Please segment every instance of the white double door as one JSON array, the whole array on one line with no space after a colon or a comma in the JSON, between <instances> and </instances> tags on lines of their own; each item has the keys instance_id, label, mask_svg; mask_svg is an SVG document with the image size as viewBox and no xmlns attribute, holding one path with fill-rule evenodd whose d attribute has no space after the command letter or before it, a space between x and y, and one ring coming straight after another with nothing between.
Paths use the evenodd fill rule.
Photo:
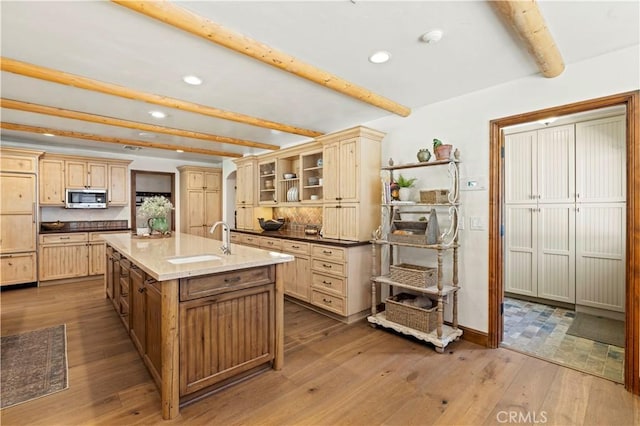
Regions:
<instances>
[{"instance_id":1,"label":"white double door","mask_svg":"<svg viewBox=\"0 0 640 426\"><path fill-rule=\"evenodd\" d=\"M624 311L625 208L625 156L624 117L609 118L505 136L505 290L508 292L619 311Z\"/></svg>"}]
</instances>

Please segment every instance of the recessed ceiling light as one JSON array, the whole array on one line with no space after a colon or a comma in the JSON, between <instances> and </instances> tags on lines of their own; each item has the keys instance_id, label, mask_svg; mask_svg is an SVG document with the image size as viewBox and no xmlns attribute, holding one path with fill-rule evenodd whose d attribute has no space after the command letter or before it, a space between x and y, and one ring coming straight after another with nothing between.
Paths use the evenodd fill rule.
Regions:
<instances>
[{"instance_id":1,"label":"recessed ceiling light","mask_svg":"<svg viewBox=\"0 0 640 426\"><path fill-rule=\"evenodd\" d=\"M188 75L183 77L183 81L188 84L193 85L201 85L203 81L202 80L202 79L194 75Z\"/></svg>"},{"instance_id":2,"label":"recessed ceiling light","mask_svg":"<svg viewBox=\"0 0 640 426\"><path fill-rule=\"evenodd\" d=\"M150 111L149 114L153 117L159 119L166 118L167 116L167 114L161 111Z\"/></svg>"},{"instance_id":3,"label":"recessed ceiling light","mask_svg":"<svg viewBox=\"0 0 640 426\"><path fill-rule=\"evenodd\" d=\"M391 56L389 52L383 51L378 51L369 56L369 61L373 63L378 64L387 62L390 58Z\"/></svg>"},{"instance_id":4,"label":"recessed ceiling light","mask_svg":"<svg viewBox=\"0 0 640 426\"><path fill-rule=\"evenodd\" d=\"M425 42L428 43L435 43L442 39L443 34L443 30L436 29L428 32L422 35L420 39Z\"/></svg>"},{"instance_id":5,"label":"recessed ceiling light","mask_svg":"<svg viewBox=\"0 0 640 426\"><path fill-rule=\"evenodd\" d=\"M50 137L54 137L56 135L49 133L43 133L44 136Z\"/></svg>"},{"instance_id":6,"label":"recessed ceiling light","mask_svg":"<svg viewBox=\"0 0 640 426\"><path fill-rule=\"evenodd\" d=\"M156 135L151 133L145 132L140 132L139 131L138 136L145 138L155 138L156 136Z\"/></svg>"},{"instance_id":7,"label":"recessed ceiling light","mask_svg":"<svg viewBox=\"0 0 640 426\"><path fill-rule=\"evenodd\" d=\"M181 153L185 152L181 149L176 149L176 152Z\"/></svg>"}]
</instances>

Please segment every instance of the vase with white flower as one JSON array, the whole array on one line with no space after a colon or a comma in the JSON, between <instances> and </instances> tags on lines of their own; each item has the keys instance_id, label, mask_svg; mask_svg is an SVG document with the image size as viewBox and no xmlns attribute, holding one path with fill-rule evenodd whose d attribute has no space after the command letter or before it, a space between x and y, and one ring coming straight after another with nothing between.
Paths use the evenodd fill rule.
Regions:
<instances>
[{"instance_id":1,"label":"vase with white flower","mask_svg":"<svg viewBox=\"0 0 640 426\"><path fill-rule=\"evenodd\" d=\"M167 218L170 212L174 208L170 200L163 196L154 196L145 199L137 213L141 217L147 220L149 228L151 229L151 234L155 234L166 235L170 234L169 226L167 222Z\"/></svg>"}]
</instances>

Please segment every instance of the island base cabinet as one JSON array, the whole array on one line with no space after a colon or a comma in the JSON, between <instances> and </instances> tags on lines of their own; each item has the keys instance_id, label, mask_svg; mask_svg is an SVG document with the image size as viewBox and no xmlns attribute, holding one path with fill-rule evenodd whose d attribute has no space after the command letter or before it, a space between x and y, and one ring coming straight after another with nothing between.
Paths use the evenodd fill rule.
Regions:
<instances>
[{"instance_id":1,"label":"island base cabinet","mask_svg":"<svg viewBox=\"0 0 640 426\"><path fill-rule=\"evenodd\" d=\"M145 305L145 321L144 325L145 329L144 345L145 349L144 356L144 361L159 387L161 380L162 363L161 334L162 306L162 298L160 286L161 284L152 279L145 280L145 297L144 301Z\"/></svg>"},{"instance_id":2,"label":"island base cabinet","mask_svg":"<svg viewBox=\"0 0 640 426\"><path fill-rule=\"evenodd\" d=\"M275 313L274 308L274 284L267 284L246 289L180 303L180 395L184 396L203 389L274 360Z\"/></svg>"}]
</instances>

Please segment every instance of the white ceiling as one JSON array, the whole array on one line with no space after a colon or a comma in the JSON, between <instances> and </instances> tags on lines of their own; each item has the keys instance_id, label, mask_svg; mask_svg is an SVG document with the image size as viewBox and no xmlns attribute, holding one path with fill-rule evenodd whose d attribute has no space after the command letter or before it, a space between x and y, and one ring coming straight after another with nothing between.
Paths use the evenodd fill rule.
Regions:
<instances>
[{"instance_id":1,"label":"white ceiling","mask_svg":"<svg viewBox=\"0 0 640 426\"><path fill-rule=\"evenodd\" d=\"M415 108L530 75L540 75L535 63L487 2L475 1L346 1L286 2L215 1L177 2L179 6L411 108ZM1 56L118 85L327 133L377 119L390 113L335 92L219 46L108 1L1 1ZM121 98L2 72L1 97L117 118L284 146L308 140L308 138ZM567 64L639 44L639 1L541 1L540 8ZM2 108L2 121L114 137L246 154L262 150L160 134L144 137L137 130L115 127ZM49 138L41 135L2 129L2 139L118 153L124 153L122 146L61 137ZM134 154L197 161L221 161L216 157L146 148ZM427 44L418 40L423 33L434 28L444 30L444 37L438 44ZM388 50L392 60L379 66L368 63L367 56L377 50ZM193 73L205 80L198 88L184 84L181 77ZM165 110L170 116L160 121L149 117L148 110Z\"/></svg>"}]
</instances>

